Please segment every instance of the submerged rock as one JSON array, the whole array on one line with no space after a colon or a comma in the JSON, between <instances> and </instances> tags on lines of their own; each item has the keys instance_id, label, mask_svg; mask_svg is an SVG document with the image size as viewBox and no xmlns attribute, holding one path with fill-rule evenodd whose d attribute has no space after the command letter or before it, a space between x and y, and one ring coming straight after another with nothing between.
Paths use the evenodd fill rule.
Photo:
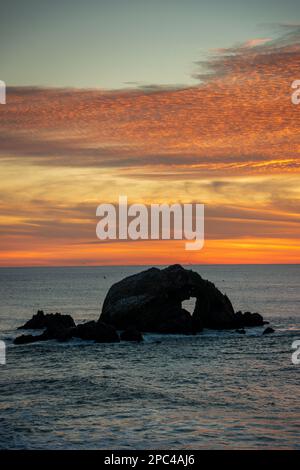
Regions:
<instances>
[{"instance_id":1,"label":"submerged rock","mask_svg":"<svg viewBox=\"0 0 300 470\"><path fill-rule=\"evenodd\" d=\"M273 328L269 327L267 327L263 332L262 334L264 335L266 334L270 334L275 332L275 330Z\"/></svg>"},{"instance_id":2,"label":"submerged rock","mask_svg":"<svg viewBox=\"0 0 300 470\"><path fill-rule=\"evenodd\" d=\"M206 328L216 329L239 328L262 325L264 324L262 316L256 313L242 312L235 313L229 298L218 289L212 282L205 280L196 272L185 269L179 265L173 265L163 269L151 268L134 275L127 277L113 285L109 290L104 302L100 320L121 330L132 327L144 332L177 333L194 333ZM191 314L182 308L182 302L194 296L196 300L194 312Z\"/></svg>"}]
</instances>

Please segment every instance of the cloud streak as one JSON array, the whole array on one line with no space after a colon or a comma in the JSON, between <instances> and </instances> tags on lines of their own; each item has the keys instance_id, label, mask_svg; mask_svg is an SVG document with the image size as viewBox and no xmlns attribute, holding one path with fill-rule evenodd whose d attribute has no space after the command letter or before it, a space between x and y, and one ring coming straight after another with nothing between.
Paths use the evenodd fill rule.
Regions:
<instances>
[{"instance_id":1,"label":"cloud streak","mask_svg":"<svg viewBox=\"0 0 300 470\"><path fill-rule=\"evenodd\" d=\"M117 167L129 169L139 167L150 167L155 174L156 169L176 167L178 173L190 170L194 173L230 172L259 174L267 168L270 172L299 171L300 136L298 130L299 109L291 104L291 82L298 76L300 58L299 27L290 28L281 38L273 41L250 40L249 44L222 50L197 66L206 72L198 72L197 77L201 81L198 86L186 88L149 87L107 92L94 90L8 88L7 104L0 114L1 129L0 136L2 158L21 157L42 165L97 167L102 168Z\"/></svg>"}]
</instances>

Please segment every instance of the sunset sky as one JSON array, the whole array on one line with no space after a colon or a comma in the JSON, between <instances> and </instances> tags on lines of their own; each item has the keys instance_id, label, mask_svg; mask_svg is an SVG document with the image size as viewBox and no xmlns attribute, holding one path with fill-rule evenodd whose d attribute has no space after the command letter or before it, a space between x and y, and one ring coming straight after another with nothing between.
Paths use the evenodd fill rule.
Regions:
<instances>
[{"instance_id":1,"label":"sunset sky","mask_svg":"<svg viewBox=\"0 0 300 470\"><path fill-rule=\"evenodd\" d=\"M1 170L0 205L0 265L5 266L202 263L300 263L300 107L291 103L292 82L300 77L300 14L298 1L244 0L218 1L124 0L73 2L13 1L7 4L0 17L0 79L7 83L7 103L0 106L0 166ZM205 247L199 251L185 251L183 241L99 241L96 236L96 208L100 203L117 202L119 195L127 195L131 203L155 203L196 202L205 204Z\"/></svg>"}]
</instances>

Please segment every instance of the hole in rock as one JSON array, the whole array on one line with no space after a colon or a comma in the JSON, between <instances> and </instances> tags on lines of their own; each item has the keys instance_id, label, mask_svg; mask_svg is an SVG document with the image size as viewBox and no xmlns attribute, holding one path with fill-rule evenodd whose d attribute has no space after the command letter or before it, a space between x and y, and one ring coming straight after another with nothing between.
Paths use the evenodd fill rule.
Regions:
<instances>
[{"instance_id":1,"label":"hole in rock","mask_svg":"<svg viewBox=\"0 0 300 470\"><path fill-rule=\"evenodd\" d=\"M186 310L192 315L194 311L196 303L196 297L192 297L186 300L182 301L182 308Z\"/></svg>"}]
</instances>

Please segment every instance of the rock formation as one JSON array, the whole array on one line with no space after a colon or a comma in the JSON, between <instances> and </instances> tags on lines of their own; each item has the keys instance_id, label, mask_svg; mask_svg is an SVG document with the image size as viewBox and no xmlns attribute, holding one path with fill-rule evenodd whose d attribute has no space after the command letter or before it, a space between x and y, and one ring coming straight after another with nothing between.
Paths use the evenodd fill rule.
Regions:
<instances>
[{"instance_id":1,"label":"rock formation","mask_svg":"<svg viewBox=\"0 0 300 470\"><path fill-rule=\"evenodd\" d=\"M262 316L257 313L243 312L235 313L229 298L218 290L212 282L205 280L196 272L185 269L179 265L173 265L163 269L151 268L140 273L127 277L113 285L109 290L104 302L100 320L121 330L130 327L134 327L144 332L179 333L195 333L200 331L204 328L220 329L235 328L242 328L246 326L256 326L264 324ZM196 298L195 308L192 315L182 308L182 302L192 297Z\"/></svg>"},{"instance_id":2,"label":"rock formation","mask_svg":"<svg viewBox=\"0 0 300 470\"><path fill-rule=\"evenodd\" d=\"M14 340L15 344L23 344L54 339L61 341L66 341L72 338L77 338L99 342L117 342L121 340L138 342L143 340L142 332L194 334L205 328L218 329L236 329L240 333L244 333L243 327L261 326L266 323L260 314L240 311L235 313L232 304L228 297L217 289L213 283L204 279L196 272L185 269L179 265L172 265L165 269L151 268L134 275L127 277L113 285L109 290L104 302L102 312L98 321L90 321L76 326L74 320L70 315L54 314L45 314L41 310L20 328L25 329L45 329L40 335L21 335ZM182 302L192 297L196 298L195 308L192 314L182 307ZM263 334L271 333L268 328ZM120 338L116 330L121 330Z\"/></svg>"},{"instance_id":3,"label":"rock formation","mask_svg":"<svg viewBox=\"0 0 300 470\"><path fill-rule=\"evenodd\" d=\"M70 315L63 315L59 313L53 314L54 313L48 314L44 314L43 310L38 310L37 314L33 316L30 320L26 322L23 326L19 327L19 329L39 329L51 327L62 328L68 328L75 327L75 323L73 319Z\"/></svg>"},{"instance_id":4,"label":"rock formation","mask_svg":"<svg viewBox=\"0 0 300 470\"><path fill-rule=\"evenodd\" d=\"M54 339L60 341L66 341L72 338L78 338L86 340L92 340L101 343L119 342L120 340L119 336L116 330L113 326L104 324L103 322L90 321L76 326L74 320L70 316L62 315L58 313L54 315L50 314L49 317L51 320L50 324L40 322L41 313L38 313L21 328L29 329L28 325L40 325L38 326L31 326L30 329L41 329L46 326L45 330L40 335L21 335L14 340L14 344L23 344ZM71 318L67 322L65 317ZM43 315L44 319L49 315ZM37 317L40 318L38 322L36 321Z\"/></svg>"}]
</instances>

